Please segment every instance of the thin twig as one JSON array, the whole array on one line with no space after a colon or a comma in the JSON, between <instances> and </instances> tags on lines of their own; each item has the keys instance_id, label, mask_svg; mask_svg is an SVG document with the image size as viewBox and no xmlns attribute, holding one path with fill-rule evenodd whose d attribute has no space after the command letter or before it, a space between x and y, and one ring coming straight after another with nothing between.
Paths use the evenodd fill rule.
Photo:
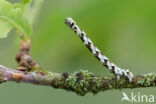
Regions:
<instances>
[{"instance_id":1,"label":"thin twig","mask_svg":"<svg viewBox=\"0 0 156 104\"><path fill-rule=\"evenodd\" d=\"M32 59L30 54L31 40L30 39L26 40L25 39L24 35L21 35L20 46L19 53L16 54L16 60L19 65L18 66L16 69L18 70L25 71L30 71L36 64L36 62Z\"/></svg>"}]
</instances>

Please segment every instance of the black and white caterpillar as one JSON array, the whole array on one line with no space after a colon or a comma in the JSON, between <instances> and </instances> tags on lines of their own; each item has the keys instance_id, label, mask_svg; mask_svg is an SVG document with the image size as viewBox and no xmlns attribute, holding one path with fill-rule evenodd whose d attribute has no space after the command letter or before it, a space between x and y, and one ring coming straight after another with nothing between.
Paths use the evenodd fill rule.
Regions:
<instances>
[{"instance_id":1,"label":"black and white caterpillar","mask_svg":"<svg viewBox=\"0 0 156 104\"><path fill-rule=\"evenodd\" d=\"M85 32L81 30L74 20L70 17L67 17L65 20L65 24L67 24L70 28L74 30L75 32L80 38L83 42L84 44L92 53L102 64L104 66L117 77L117 80L119 80L121 76L123 76L127 78L128 78L129 82L132 82L133 77L133 73L131 72L127 69L122 69L117 66L110 61L107 57L102 54L98 48L94 46L93 42L88 38Z\"/></svg>"}]
</instances>

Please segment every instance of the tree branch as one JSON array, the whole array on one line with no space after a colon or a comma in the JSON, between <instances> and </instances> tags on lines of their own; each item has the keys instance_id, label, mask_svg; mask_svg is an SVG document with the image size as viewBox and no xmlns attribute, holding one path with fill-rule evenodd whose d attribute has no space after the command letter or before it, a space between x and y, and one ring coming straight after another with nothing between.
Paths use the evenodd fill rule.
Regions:
<instances>
[{"instance_id":1,"label":"tree branch","mask_svg":"<svg viewBox=\"0 0 156 104\"><path fill-rule=\"evenodd\" d=\"M113 89L129 88L150 87L155 87L156 83L156 73L151 73L143 75L133 75L133 73L128 70L122 69L118 67L114 64L107 58L95 47L91 41L86 35L76 24L71 18L66 18L65 23L73 29L81 39L87 47L89 49L90 49L94 56L116 76L104 76L96 75L90 72L81 70L81 71L70 74L65 72L63 73L54 73L47 71L42 68L31 58L30 51L30 39L26 40L25 40L23 36L21 36L20 48L19 52L16 56L16 60L19 64L17 68L15 69L11 69L0 65L0 81L1 83L9 81L29 83L39 85L50 86L54 88L63 89L65 90L74 92L82 96L89 92L95 94L102 91Z\"/></svg>"},{"instance_id":2,"label":"tree branch","mask_svg":"<svg viewBox=\"0 0 156 104\"><path fill-rule=\"evenodd\" d=\"M132 82L129 82L127 78L123 77L118 80L117 81L115 77L107 76L102 76L96 75L87 71L81 71L70 74L66 73L67 72L63 73L58 74L58 73L47 72L47 74L38 73L32 72L25 72L18 70L8 68L1 65L0 66L0 82L12 81L15 82L21 82L30 83L38 85L50 86L56 88L63 89L65 90L74 92L82 96L89 92L91 92L94 94L95 94L102 91L113 89L130 88L149 87L155 87L156 83L156 73L151 73L143 75L135 75Z\"/></svg>"}]
</instances>

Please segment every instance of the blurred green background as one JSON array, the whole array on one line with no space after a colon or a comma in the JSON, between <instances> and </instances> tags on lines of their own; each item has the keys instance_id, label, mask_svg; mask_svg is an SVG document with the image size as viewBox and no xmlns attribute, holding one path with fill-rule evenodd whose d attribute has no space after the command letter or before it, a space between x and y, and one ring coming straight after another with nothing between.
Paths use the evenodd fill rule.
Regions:
<instances>
[{"instance_id":1,"label":"blurred green background","mask_svg":"<svg viewBox=\"0 0 156 104\"><path fill-rule=\"evenodd\" d=\"M150 72L155 72L156 63L156 1L154 0L44 0L37 15L33 24L33 32L31 52L32 56L36 62L46 69L53 72L67 72L71 73L82 69L87 70L94 73L104 75L111 75L91 54L88 50L82 43L80 39L76 36L74 32L67 27L64 23L64 19L69 16L75 19L81 28L85 30L85 31L99 49L116 64L124 68L128 68L132 70L135 74L142 74ZM18 84L10 82L0 85L0 100L1 104L115 104L125 104L128 102L121 102L122 95L122 91L129 93L133 92L136 93L140 92L142 94L151 94L156 96L156 88L141 88L133 89L111 90L99 93L96 95L90 94L90 93L83 97L78 96L74 93L65 91L60 89L57 90L53 88L22 83ZM16 68L17 64L14 58L19 48L19 42L18 40L19 36L15 35L17 33L13 29L9 34L8 38L0 39L0 64L13 68Z\"/></svg>"}]
</instances>

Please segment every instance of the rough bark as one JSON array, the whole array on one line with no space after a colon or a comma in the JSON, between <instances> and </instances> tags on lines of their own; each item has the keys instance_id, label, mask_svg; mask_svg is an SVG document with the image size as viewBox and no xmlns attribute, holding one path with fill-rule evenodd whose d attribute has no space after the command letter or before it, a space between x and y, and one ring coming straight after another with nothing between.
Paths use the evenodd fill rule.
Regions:
<instances>
[{"instance_id":1,"label":"rough bark","mask_svg":"<svg viewBox=\"0 0 156 104\"><path fill-rule=\"evenodd\" d=\"M123 77L119 80L115 80L117 79L115 77L107 76L102 76L96 75L87 71L81 71L69 74L65 72L63 73L58 73L46 72L46 74L34 72L25 72L18 70L8 68L1 65L0 66L0 81L1 83L9 81L17 82L21 82L34 84L39 85L50 86L54 88L64 89L65 90L74 92L82 96L89 92L95 94L102 91L113 89L131 88L148 87L155 87L156 81L156 73L151 73L143 75L135 75L132 82L129 82L127 78Z\"/></svg>"}]
</instances>

